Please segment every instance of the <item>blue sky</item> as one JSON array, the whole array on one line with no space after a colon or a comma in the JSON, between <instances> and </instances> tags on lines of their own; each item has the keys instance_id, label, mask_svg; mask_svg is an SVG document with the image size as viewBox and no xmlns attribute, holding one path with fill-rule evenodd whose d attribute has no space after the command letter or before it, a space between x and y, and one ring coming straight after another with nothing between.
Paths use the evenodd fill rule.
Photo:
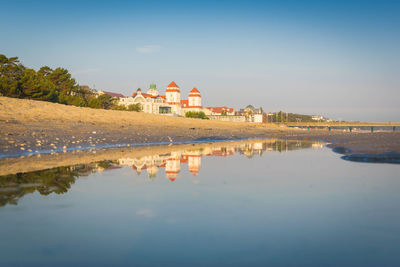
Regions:
<instances>
[{"instance_id":1,"label":"blue sky","mask_svg":"<svg viewBox=\"0 0 400 267\"><path fill-rule=\"evenodd\" d=\"M0 52L8 56L18 56L25 65L37 69L44 65L67 68L80 84L95 85L96 89L130 94L138 87L145 89L154 81L162 92L172 79L180 86L184 98L195 85L201 92L205 106L229 105L238 108L251 104L262 107L267 111L285 111L324 115L335 119L381 121L400 121L400 1L178 1L20 1L0 0L2 26L0 32Z\"/></svg>"}]
</instances>

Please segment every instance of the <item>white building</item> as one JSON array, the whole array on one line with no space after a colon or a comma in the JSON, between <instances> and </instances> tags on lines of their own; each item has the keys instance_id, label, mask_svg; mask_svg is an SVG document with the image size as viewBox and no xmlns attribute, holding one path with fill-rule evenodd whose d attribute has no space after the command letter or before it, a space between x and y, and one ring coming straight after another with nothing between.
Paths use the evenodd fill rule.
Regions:
<instances>
[{"instance_id":1,"label":"white building","mask_svg":"<svg viewBox=\"0 0 400 267\"><path fill-rule=\"evenodd\" d=\"M155 84L151 84L149 89L146 94L139 89L129 97L121 97L118 104L121 105L128 106L132 104L140 104L144 112L148 113L157 114L162 114L180 116L184 116L186 112L191 111L199 112L203 110L201 96L199 91L197 88L193 88L190 92L187 100L182 100L179 86L175 82L171 82L167 87L165 92L165 96L159 94Z\"/></svg>"}]
</instances>

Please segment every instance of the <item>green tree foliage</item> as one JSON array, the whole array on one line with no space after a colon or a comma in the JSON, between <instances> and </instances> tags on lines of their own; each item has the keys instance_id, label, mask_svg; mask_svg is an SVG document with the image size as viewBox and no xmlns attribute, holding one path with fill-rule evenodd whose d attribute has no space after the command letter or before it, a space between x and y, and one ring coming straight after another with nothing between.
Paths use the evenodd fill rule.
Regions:
<instances>
[{"instance_id":1,"label":"green tree foliage","mask_svg":"<svg viewBox=\"0 0 400 267\"><path fill-rule=\"evenodd\" d=\"M196 118L205 119L209 119L205 114L204 112L197 112L189 111L185 113L185 116L189 118Z\"/></svg>"},{"instance_id":2,"label":"green tree foliage","mask_svg":"<svg viewBox=\"0 0 400 267\"><path fill-rule=\"evenodd\" d=\"M14 97L19 97L22 95L21 84L21 80L25 68L19 61L17 57L8 58L4 55L0 55L0 94L5 96Z\"/></svg>"},{"instance_id":3,"label":"green tree foliage","mask_svg":"<svg viewBox=\"0 0 400 267\"><path fill-rule=\"evenodd\" d=\"M136 104L132 104L128 105L127 110L130 111L134 111L138 112L142 111L142 106L138 103Z\"/></svg>"},{"instance_id":4,"label":"green tree foliage","mask_svg":"<svg viewBox=\"0 0 400 267\"><path fill-rule=\"evenodd\" d=\"M38 71L24 67L19 61L17 57L8 58L4 55L0 55L0 91L1 95L12 97L25 98L58 102L60 98L62 99L61 103L70 104L79 102L75 99L68 99L59 96L64 95L68 96L77 95L79 91L79 87L76 82L71 76L66 69L60 68L53 70L46 66L43 67Z\"/></svg>"},{"instance_id":5,"label":"green tree foliage","mask_svg":"<svg viewBox=\"0 0 400 267\"><path fill-rule=\"evenodd\" d=\"M127 107L124 105L117 105L113 107L114 110L118 110L125 111L127 110Z\"/></svg>"},{"instance_id":6,"label":"green tree foliage","mask_svg":"<svg viewBox=\"0 0 400 267\"><path fill-rule=\"evenodd\" d=\"M99 108L107 109L111 108L114 106L113 99L110 95L106 94L102 94L96 98L93 98L89 101L88 106L92 108L94 108L101 109Z\"/></svg>"},{"instance_id":7,"label":"green tree foliage","mask_svg":"<svg viewBox=\"0 0 400 267\"><path fill-rule=\"evenodd\" d=\"M140 104L138 103L136 104L131 104L127 106L123 105L113 105L115 106L111 109L117 110L128 111L134 111L138 112L142 111L142 108Z\"/></svg>"},{"instance_id":8,"label":"green tree foliage","mask_svg":"<svg viewBox=\"0 0 400 267\"><path fill-rule=\"evenodd\" d=\"M96 93L87 86L79 86L66 69L60 68L53 69L47 66L43 66L37 71L25 67L19 62L18 57L12 57L8 58L4 55L0 54L0 95L11 97L32 99L48 101L77 106L86 107L109 109L113 108L123 110L141 111L140 105L127 106L127 108L117 107L114 99L108 95L101 95L96 98Z\"/></svg>"},{"instance_id":9,"label":"green tree foliage","mask_svg":"<svg viewBox=\"0 0 400 267\"><path fill-rule=\"evenodd\" d=\"M55 90L55 86L41 74L32 69L24 69L23 75L21 79L20 88L24 97L33 99L49 101L53 102L57 102L58 98Z\"/></svg>"},{"instance_id":10,"label":"green tree foliage","mask_svg":"<svg viewBox=\"0 0 400 267\"><path fill-rule=\"evenodd\" d=\"M289 122L313 122L312 117L313 116L300 114L281 112L283 111L280 111L272 114L274 115L267 120L270 122L280 123Z\"/></svg>"},{"instance_id":11,"label":"green tree foliage","mask_svg":"<svg viewBox=\"0 0 400 267\"><path fill-rule=\"evenodd\" d=\"M63 94L68 96L77 94L79 90L79 87L76 82L75 79L72 78L70 73L66 69L62 68L56 68L56 69L52 71L51 69L47 67L49 71L46 77L55 85L55 88L58 93Z\"/></svg>"}]
</instances>

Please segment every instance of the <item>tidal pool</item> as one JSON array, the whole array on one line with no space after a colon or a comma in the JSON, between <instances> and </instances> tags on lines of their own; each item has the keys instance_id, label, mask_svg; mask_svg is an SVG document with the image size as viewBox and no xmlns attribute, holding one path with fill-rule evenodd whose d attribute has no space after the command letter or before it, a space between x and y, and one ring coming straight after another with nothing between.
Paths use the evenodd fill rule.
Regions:
<instances>
[{"instance_id":1,"label":"tidal pool","mask_svg":"<svg viewBox=\"0 0 400 267\"><path fill-rule=\"evenodd\" d=\"M400 266L400 165L360 163L344 160L320 143L295 142L269 140L241 144L211 145L196 149L177 150L172 146L170 152L135 158L128 157L80 165L62 167L34 172L0 176L0 266L382 266Z\"/></svg>"}]
</instances>

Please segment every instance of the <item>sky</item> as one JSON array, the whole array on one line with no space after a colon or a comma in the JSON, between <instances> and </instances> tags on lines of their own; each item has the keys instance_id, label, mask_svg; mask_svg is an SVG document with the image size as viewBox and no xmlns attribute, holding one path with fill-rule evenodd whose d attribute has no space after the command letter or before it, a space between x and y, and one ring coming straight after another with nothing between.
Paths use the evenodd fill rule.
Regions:
<instances>
[{"instance_id":1,"label":"sky","mask_svg":"<svg viewBox=\"0 0 400 267\"><path fill-rule=\"evenodd\" d=\"M8 57L17 56L25 66L38 69L42 66L63 67L70 71L79 84L128 95L140 88L146 91L151 83L155 83L162 94L170 81L175 81L181 89L182 98L186 98L190 90L195 87L201 91L203 106L224 106L242 108L250 104L270 112L279 111L322 115L334 119L356 121L400 121L400 1L339 1L292 1L288 0L274 1L207 1L35 1L1 0L0 53Z\"/></svg>"}]
</instances>

